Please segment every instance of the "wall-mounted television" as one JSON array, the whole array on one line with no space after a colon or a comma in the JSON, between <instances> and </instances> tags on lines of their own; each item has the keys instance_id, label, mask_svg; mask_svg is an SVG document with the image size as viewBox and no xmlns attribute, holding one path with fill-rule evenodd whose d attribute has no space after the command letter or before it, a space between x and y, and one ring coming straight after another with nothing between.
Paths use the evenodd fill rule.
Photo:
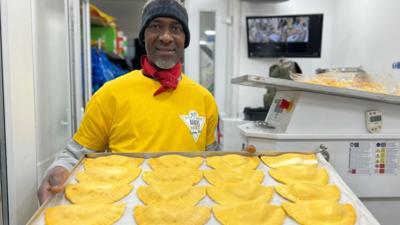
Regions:
<instances>
[{"instance_id":1,"label":"wall-mounted television","mask_svg":"<svg viewBox=\"0 0 400 225\"><path fill-rule=\"evenodd\" d=\"M246 17L247 31L248 57L315 57L317 58L321 56L322 33L323 23L323 14L310 14L306 15L290 15L268 16Z\"/></svg>"}]
</instances>

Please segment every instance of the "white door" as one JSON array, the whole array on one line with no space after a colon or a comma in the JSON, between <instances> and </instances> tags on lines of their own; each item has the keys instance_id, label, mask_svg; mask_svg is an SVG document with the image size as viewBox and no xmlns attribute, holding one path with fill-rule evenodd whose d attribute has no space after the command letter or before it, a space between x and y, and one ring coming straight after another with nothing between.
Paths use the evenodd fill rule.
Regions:
<instances>
[{"instance_id":1,"label":"white door","mask_svg":"<svg viewBox=\"0 0 400 225\"><path fill-rule=\"evenodd\" d=\"M80 0L1 0L1 31L3 68L5 129L7 160L7 174L8 196L2 194L2 197L8 197L9 219L9 224L25 224L37 208L36 190L44 171L51 162L56 154L61 151L72 134L79 118L79 107L77 99L83 99L82 88L76 87L82 84L81 74L81 61L75 61L73 49L81 49L73 43L80 43L80 37L73 39L71 30L80 28ZM0 135L0 146L4 145L4 138ZM0 121L0 134L2 130L2 125ZM5 161L1 158L1 167ZM4 154L2 146L0 154ZM72 13L76 17L70 17Z\"/></svg>"},{"instance_id":2,"label":"white door","mask_svg":"<svg viewBox=\"0 0 400 225\"><path fill-rule=\"evenodd\" d=\"M185 73L194 80L200 82L203 80L200 75L203 68L201 68L201 59L206 55L203 47L206 43L202 40L200 38L205 30L201 30L204 21L209 21L214 19L215 23L215 34L210 34L215 37L210 37L214 43L212 47L214 48L213 54L214 76L214 95L221 115L225 115L225 95L227 83L227 47L227 35L229 23L228 12L228 0L204 0L200 1L196 0L186 0L185 3L189 16L189 27L191 34L190 46L185 50L185 58L184 62L185 68ZM203 18L208 16L213 18Z\"/></svg>"},{"instance_id":3,"label":"white door","mask_svg":"<svg viewBox=\"0 0 400 225\"><path fill-rule=\"evenodd\" d=\"M33 12L33 24L34 54L33 58L35 82L35 90L36 94L35 99L37 122L38 151L37 155L38 179L40 181L45 170L53 160L55 155L61 151L72 134L71 123L71 90L69 50L67 12L64 0L35 0L32 2Z\"/></svg>"},{"instance_id":4,"label":"white door","mask_svg":"<svg viewBox=\"0 0 400 225\"><path fill-rule=\"evenodd\" d=\"M4 103L3 72L3 62L2 58L3 46L1 36L2 36L1 29L1 19L0 22L0 224L8 224L9 219L8 214L8 199L7 172L6 155L5 132L5 119ZM2 13L0 9L0 19ZM0 7L1 9L1 4Z\"/></svg>"}]
</instances>

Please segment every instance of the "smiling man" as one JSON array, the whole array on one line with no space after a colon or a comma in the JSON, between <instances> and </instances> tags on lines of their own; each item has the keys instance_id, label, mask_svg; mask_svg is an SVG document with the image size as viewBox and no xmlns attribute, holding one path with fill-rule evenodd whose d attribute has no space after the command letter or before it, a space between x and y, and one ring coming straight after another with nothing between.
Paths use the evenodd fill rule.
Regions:
<instances>
[{"instance_id":1,"label":"smiling man","mask_svg":"<svg viewBox=\"0 0 400 225\"><path fill-rule=\"evenodd\" d=\"M176 65L180 60L183 56L184 45L185 37L185 33L181 24L177 20L166 17L160 17L152 20L145 30L145 35L146 39L145 42L147 57L154 63L156 67L163 69L169 69Z\"/></svg>"},{"instance_id":2,"label":"smiling man","mask_svg":"<svg viewBox=\"0 0 400 225\"><path fill-rule=\"evenodd\" d=\"M104 151L119 152L191 151L217 150L214 134L218 121L217 107L213 97L207 90L182 73L182 61L184 50L190 43L190 35L188 27L188 16L186 10L178 0L149 0L143 10L141 28L139 35L139 39L145 46L147 54L141 58L142 70L136 70L109 82L96 92L86 107L84 118L77 132L49 169L39 189L38 194L41 203L53 193L60 191L73 166L83 153Z\"/></svg>"}]
</instances>

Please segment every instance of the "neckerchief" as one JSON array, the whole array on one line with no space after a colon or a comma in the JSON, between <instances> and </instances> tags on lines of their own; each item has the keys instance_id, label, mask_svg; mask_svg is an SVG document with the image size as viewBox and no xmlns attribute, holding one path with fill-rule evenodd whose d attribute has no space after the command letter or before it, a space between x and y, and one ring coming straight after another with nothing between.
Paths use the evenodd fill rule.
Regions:
<instances>
[{"instance_id":1,"label":"neckerchief","mask_svg":"<svg viewBox=\"0 0 400 225\"><path fill-rule=\"evenodd\" d=\"M146 55L145 55L141 57L141 64L144 74L155 79L160 82L161 86L153 95L154 96L155 96L169 89L171 89L175 90L177 87L181 73L181 69L182 67L181 63L178 62L175 66L169 69L157 70L154 66L150 64Z\"/></svg>"}]
</instances>

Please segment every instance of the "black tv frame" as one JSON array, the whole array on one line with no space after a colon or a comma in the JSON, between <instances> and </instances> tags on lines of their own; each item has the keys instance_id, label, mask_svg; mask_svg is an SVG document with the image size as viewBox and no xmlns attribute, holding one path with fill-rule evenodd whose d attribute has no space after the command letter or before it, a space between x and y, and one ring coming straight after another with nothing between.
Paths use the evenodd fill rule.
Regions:
<instances>
[{"instance_id":1,"label":"black tv frame","mask_svg":"<svg viewBox=\"0 0 400 225\"><path fill-rule=\"evenodd\" d=\"M323 31L323 14L294 14L290 15L285 15L263 16L246 16L246 28L247 32L246 36L247 44L248 58L277 58L281 57L296 58L320 58L321 56L322 41ZM309 26L309 38L308 43L292 42L278 42L256 43L250 43L249 38L249 19L278 18L286 18L289 17L310 17ZM297 49L296 48L301 50L301 48L306 50L302 51L293 51Z\"/></svg>"}]
</instances>

